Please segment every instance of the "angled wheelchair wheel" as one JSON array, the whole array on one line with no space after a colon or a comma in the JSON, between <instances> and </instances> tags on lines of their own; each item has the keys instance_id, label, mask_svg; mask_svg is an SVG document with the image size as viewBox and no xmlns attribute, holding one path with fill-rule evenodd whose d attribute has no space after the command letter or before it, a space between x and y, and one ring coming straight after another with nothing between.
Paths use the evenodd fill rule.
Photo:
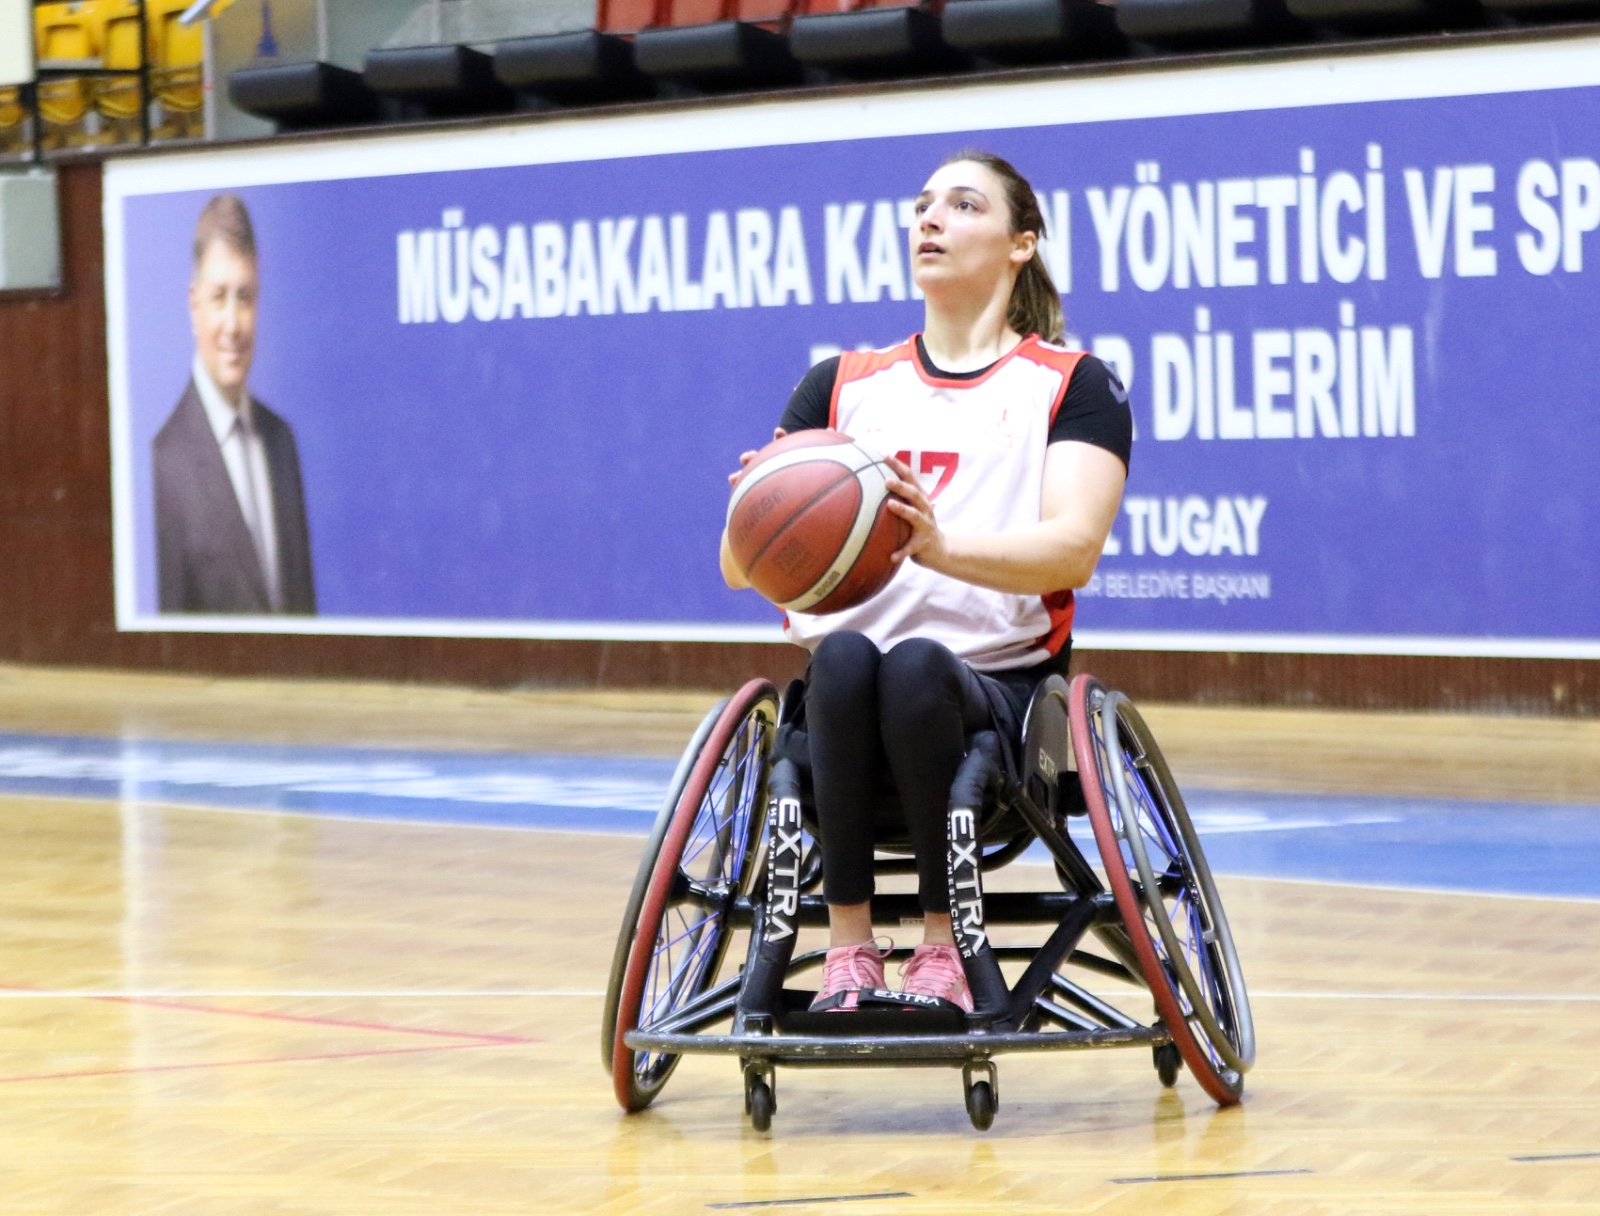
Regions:
<instances>
[{"instance_id":1,"label":"angled wheelchair wheel","mask_svg":"<svg viewBox=\"0 0 1600 1216\"><path fill-rule=\"evenodd\" d=\"M611 1069L613 1048L616 1036L617 1009L630 952L655 863L672 822L695 762L729 702L725 697L708 711L681 756L643 852L626 907L614 950L602 1019L600 1039L602 1065L609 1075Z\"/></svg>"},{"instance_id":2,"label":"angled wheelchair wheel","mask_svg":"<svg viewBox=\"0 0 1600 1216\"><path fill-rule=\"evenodd\" d=\"M778 711L778 693L769 681L750 681L722 706L714 721L685 756L688 770L655 849L646 852L635 890L642 893L623 920L617 955L626 959L615 971L606 1006L611 1035L609 1063L618 1102L628 1111L642 1110L660 1092L680 1058L675 1055L632 1051L623 1040L628 1031L660 1022L704 992L715 980L732 933L727 913L735 897L746 890L756 877L753 854L765 810L767 776Z\"/></svg>"},{"instance_id":3,"label":"angled wheelchair wheel","mask_svg":"<svg viewBox=\"0 0 1600 1216\"><path fill-rule=\"evenodd\" d=\"M1220 897L1179 790L1146 724L1128 699L1084 675L1073 680L1068 701L1075 748L1097 847L1126 930L1162 1018L1180 1055L1208 1094L1223 1106L1238 1102L1255 1053L1254 1031L1242 972Z\"/></svg>"}]
</instances>

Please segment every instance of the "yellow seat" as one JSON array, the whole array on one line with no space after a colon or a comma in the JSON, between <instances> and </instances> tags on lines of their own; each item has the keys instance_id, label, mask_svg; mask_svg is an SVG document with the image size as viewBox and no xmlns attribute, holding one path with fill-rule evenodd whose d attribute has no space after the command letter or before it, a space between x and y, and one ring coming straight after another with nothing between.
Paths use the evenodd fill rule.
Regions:
<instances>
[{"instance_id":1,"label":"yellow seat","mask_svg":"<svg viewBox=\"0 0 1600 1216\"><path fill-rule=\"evenodd\" d=\"M101 30L102 61L106 69L128 71L128 76L100 78L96 83L94 105L100 114L114 123L136 124L139 116L140 88L136 73L144 65L139 36L140 16L137 0L91 0L96 8Z\"/></svg>"},{"instance_id":2,"label":"yellow seat","mask_svg":"<svg viewBox=\"0 0 1600 1216\"><path fill-rule=\"evenodd\" d=\"M96 68L103 65L102 37L103 31L99 0L38 4L35 9L35 55L42 66L73 64ZM48 148L79 145L94 140L96 120L90 121L96 89L91 79L82 77L55 77L40 80L37 95L44 146Z\"/></svg>"},{"instance_id":3,"label":"yellow seat","mask_svg":"<svg viewBox=\"0 0 1600 1216\"><path fill-rule=\"evenodd\" d=\"M40 116L47 129L51 127L73 127L82 123L90 108L91 92L87 79L80 77L43 79L38 83L37 94Z\"/></svg>"},{"instance_id":4,"label":"yellow seat","mask_svg":"<svg viewBox=\"0 0 1600 1216\"><path fill-rule=\"evenodd\" d=\"M193 0L147 0L147 20L149 28L152 64L166 69L199 68L203 63L203 25L199 22L186 26L180 24L178 20ZM229 7L230 3L216 5L209 16L213 18Z\"/></svg>"},{"instance_id":5,"label":"yellow seat","mask_svg":"<svg viewBox=\"0 0 1600 1216\"><path fill-rule=\"evenodd\" d=\"M148 27L152 93L160 102L164 112L169 112L174 123L185 128L173 134L200 134L190 128L204 105L204 52L203 29L199 23L187 26L180 24L179 18L193 0L147 0L146 10ZM213 10L212 17L229 5L223 4Z\"/></svg>"},{"instance_id":6,"label":"yellow seat","mask_svg":"<svg viewBox=\"0 0 1600 1216\"><path fill-rule=\"evenodd\" d=\"M88 0L96 7L102 31L101 37L102 57L105 69L136 71L143 65L139 36L140 15L137 0Z\"/></svg>"},{"instance_id":7,"label":"yellow seat","mask_svg":"<svg viewBox=\"0 0 1600 1216\"><path fill-rule=\"evenodd\" d=\"M81 0L73 3L58 2L38 5L35 10L35 37L36 57L42 63L65 61L77 63L99 63L101 59L100 25L96 0Z\"/></svg>"},{"instance_id":8,"label":"yellow seat","mask_svg":"<svg viewBox=\"0 0 1600 1216\"><path fill-rule=\"evenodd\" d=\"M25 125L26 112L22 106L20 90L13 87L0 88L0 154L11 154L25 150L27 142L27 133Z\"/></svg>"}]
</instances>

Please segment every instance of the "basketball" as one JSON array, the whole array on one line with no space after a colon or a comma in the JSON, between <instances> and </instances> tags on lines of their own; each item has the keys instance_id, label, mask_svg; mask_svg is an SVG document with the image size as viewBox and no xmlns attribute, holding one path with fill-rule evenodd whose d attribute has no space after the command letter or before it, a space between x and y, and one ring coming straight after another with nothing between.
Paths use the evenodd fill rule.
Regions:
<instances>
[{"instance_id":1,"label":"basketball","mask_svg":"<svg viewBox=\"0 0 1600 1216\"><path fill-rule=\"evenodd\" d=\"M784 437L764 447L744 470L734 489L728 510L727 529L732 555L755 590L786 611L826 614L856 606L883 590L895 572L889 557L910 538L911 526L890 511L888 481L895 475L880 454L835 430L808 430Z\"/></svg>"}]
</instances>

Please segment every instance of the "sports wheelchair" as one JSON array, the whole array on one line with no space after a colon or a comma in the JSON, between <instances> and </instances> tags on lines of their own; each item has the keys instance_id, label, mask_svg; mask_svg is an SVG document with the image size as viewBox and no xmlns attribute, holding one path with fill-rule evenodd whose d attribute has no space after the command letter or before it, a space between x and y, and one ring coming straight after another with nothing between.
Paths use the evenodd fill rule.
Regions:
<instances>
[{"instance_id":1,"label":"sports wheelchair","mask_svg":"<svg viewBox=\"0 0 1600 1216\"><path fill-rule=\"evenodd\" d=\"M971 736L950 799L948 869L951 918L976 1010L887 991L864 993L858 1010L829 1014L808 1011L814 992L788 987L790 978L822 965L825 950L794 954L799 929L827 924L800 715L804 685L795 680L781 699L771 682L754 680L709 712L684 753L640 864L616 945L602 1024L602 1059L623 1109L639 1112L660 1093L682 1055L693 1052L737 1056L743 1072L745 1110L757 1130L768 1130L775 1108L776 1066L908 1065L960 1067L971 1124L985 1131L997 1112L999 1054L1111 1047L1148 1047L1162 1085L1174 1086L1183 1064L1219 1105L1237 1104L1256 1049L1247 993L1226 916L1183 799L1144 720L1129 700L1088 675L1046 678L1030 701L1019 760L988 730ZM983 893L983 875L1017 858L1037 840L1049 852L1061 890ZM1074 970L1144 988L1154 1000L1154 1018L1145 1023L1070 978ZM915 872L909 840L879 828L877 874ZM871 901L874 924L922 918L915 894L879 894ZM992 944L987 931L997 925L1053 926L1036 948ZM1072 815L1087 815L1103 873L1096 873L1067 830ZM744 961L731 975L720 975L735 932L748 930ZM1009 985L1000 966L1007 961L1021 972Z\"/></svg>"}]
</instances>

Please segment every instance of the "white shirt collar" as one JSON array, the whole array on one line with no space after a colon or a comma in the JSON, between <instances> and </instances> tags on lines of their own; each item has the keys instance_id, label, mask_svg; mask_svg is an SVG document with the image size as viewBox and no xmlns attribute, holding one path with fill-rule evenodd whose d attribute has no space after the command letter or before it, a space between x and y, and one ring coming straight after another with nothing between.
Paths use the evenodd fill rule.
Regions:
<instances>
[{"instance_id":1,"label":"white shirt collar","mask_svg":"<svg viewBox=\"0 0 1600 1216\"><path fill-rule=\"evenodd\" d=\"M192 374L196 389L217 443L221 446L232 432L242 413L245 423L249 425L250 397L247 385L243 386L240 396L243 409L237 410L224 397L196 352L192 367Z\"/></svg>"}]
</instances>

